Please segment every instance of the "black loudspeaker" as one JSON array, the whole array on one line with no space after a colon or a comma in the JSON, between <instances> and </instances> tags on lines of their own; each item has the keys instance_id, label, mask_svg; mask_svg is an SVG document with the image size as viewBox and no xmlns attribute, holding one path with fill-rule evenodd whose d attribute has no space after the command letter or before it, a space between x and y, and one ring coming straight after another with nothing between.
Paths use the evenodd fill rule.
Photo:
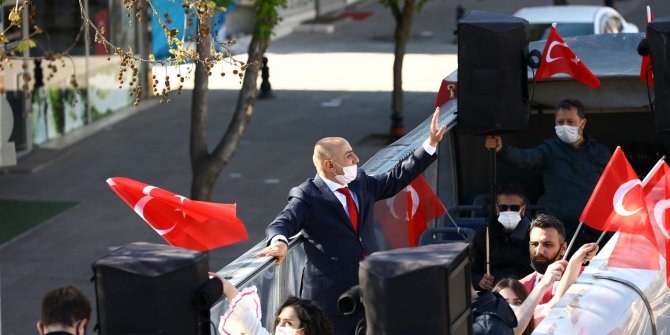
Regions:
<instances>
[{"instance_id":1,"label":"black loudspeaker","mask_svg":"<svg viewBox=\"0 0 670 335\"><path fill-rule=\"evenodd\" d=\"M471 295L469 245L464 243L447 243L373 253L360 264L359 271L360 284L367 323L367 335L386 334L418 334L427 335L472 334L472 317L470 311Z\"/></svg>"},{"instance_id":2,"label":"black loudspeaker","mask_svg":"<svg viewBox=\"0 0 670 335\"><path fill-rule=\"evenodd\" d=\"M670 132L670 45L669 41L670 37L670 17L665 17L661 18L657 18L648 24L647 29L647 34L654 78L655 102L654 115L657 132Z\"/></svg>"},{"instance_id":3,"label":"black loudspeaker","mask_svg":"<svg viewBox=\"0 0 670 335\"><path fill-rule=\"evenodd\" d=\"M93 265L97 303L98 321L101 335L148 335L152 334L169 335L191 335L202 334L200 321L204 314L196 309L196 293L201 286L208 281L208 262L206 254L194 251L162 245L138 242L126 245L99 259ZM209 322L209 311L206 311L207 317L203 322Z\"/></svg>"},{"instance_id":4,"label":"black loudspeaker","mask_svg":"<svg viewBox=\"0 0 670 335\"><path fill-rule=\"evenodd\" d=\"M528 85L526 57L528 52L528 21L516 17L482 11L471 11L458 22L458 108L456 132L460 135L474 135L497 134L525 129L528 123L530 108L529 108Z\"/></svg>"}]
</instances>

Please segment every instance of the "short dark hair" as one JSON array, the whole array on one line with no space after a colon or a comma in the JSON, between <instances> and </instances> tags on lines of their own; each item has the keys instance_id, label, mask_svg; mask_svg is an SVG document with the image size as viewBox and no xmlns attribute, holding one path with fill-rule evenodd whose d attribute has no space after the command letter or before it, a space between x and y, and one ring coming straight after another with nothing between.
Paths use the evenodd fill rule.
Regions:
<instances>
[{"instance_id":1,"label":"short dark hair","mask_svg":"<svg viewBox=\"0 0 670 335\"><path fill-rule=\"evenodd\" d=\"M569 109L573 108L573 107L577 109L578 116L582 119L586 118L585 117L585 114L584 107L581 101L580 101L576 99L561 99L556 105L556 109L557 111L561 109Z\"/></svg>"},{"instance_id":2,"label":"short dark hair","mask_svg":"<svg viewBox=\"0 0 670 335\"><path fill-rule=\"evenodd\" d=\"M563 223L557 218L553 216L545 214L539 214L531 223L530 228L531 232L533 228L537 228L544 229L553 228L557 230L563 242L566 240L566 235Z\"/></svg>"},{"instance_id":3,"label":"short dark hair","mask_svg":"<svg viewBox=\"0 0 670 335\"><path fill-rule=\"evenodd\" d=\"M508 183L500 186L498 192L498 196L502 195L513 196L519 196L522 200L525 205L525 201L526 202L523 188L519 185L515 183Z\"/></svg>"},{"instance_id":4,"label":"short dark hair","mask_svg":"<svg viewBox=\"0 0 670 335\"><path fill-rule=\"evenodd\" d=\"M59 324L70 327L75 326L75 322L85 319L89 320L91 312L91 305L88 299L76 288L72 286L66 286L51 291L46 294L42 302L41 311L41 318L42 324L46 325Z\"/></svg>"},{"instance_id":5,"label":"short dark hair","mask_svg":"<svg viewBox=\"0 0 670 335\"><path fill-rule=\"evenodd\" d=\"M280 320L277 318L284 308L289 307L293 308L301 322L300 326L303 330L304 335L333 335L333 330L332 326L319 306L314 303L310 300L297 298L298 297L291 296L280 306L276 313L274 324L274 328L276 328Z\"/></svg>"}]
</instances>

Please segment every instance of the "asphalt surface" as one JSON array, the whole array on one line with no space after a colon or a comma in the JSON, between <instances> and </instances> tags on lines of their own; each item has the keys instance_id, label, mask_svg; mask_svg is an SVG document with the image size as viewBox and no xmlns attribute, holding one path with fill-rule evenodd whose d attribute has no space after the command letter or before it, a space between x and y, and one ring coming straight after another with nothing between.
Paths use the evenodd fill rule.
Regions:
<instances>
[{"instance_id":1,"label":"asphalt surface","mask_svg":"<svg viewBox=\"0 0 670 335\"><path fill-rule=\"evenodd\" d=\"M79 287L94 300L91 264L114 247L135 241L164 242L106 186L105 179L115 176L128 177L187 196L190 188L190 165L188 155L190 92L186 91L180 96L173 95L170 105L155 104L74 144L49 155L50 164L32 174L0 174L0 199L13 199L78 202L76 206L42 223L33 229L0 247L1 299L1 334L34 334L42 296L50 289L71 284ZM213 201L238 204L238 215L246 224L250 240L210 252L210 269L219 269L262 239L264 228L284 206L287 193L291 187L314 175L311 154L314 141L325 136L347 137L363 162L386 144L382 136L389 130L390 92L382 86L359 91L344 90L339 82L336 90L310 90L309 83L315 80L331 81L327 72L318 79L302 77L306 71L271 76L276 98L257 102L254 115L237 153L216 183ZM373 12L366 20L343 23L333 34L294 33L271 43L270 53L289 57L293 54L311 53L329 60L312 71L332 71L356 66L355 54L387 57L392 51L393 21L389 13L374 1L366 1L351 10ZM451 71L454 54L455 1L432 0L417 14L408 53L444 56L444 68L439 59L430 64L439 79ZM236 101L237 92L229 90L211 90L209 94L209 136L213 144L226 128ZM408 131L431 114L439 80L432 92L412 88L420 84L406 81L405 118ZM510 14L520 7L534 5L549 5L552 1L512 0L462 0L465 10L482 9ZM626 19L644 29L644 2L628 0L615 3ZM372 63L354 71L359 75L336 80L366 82ZM670 2L652 4L656 17L670 15ZM306 82L304 89L282 89L283 83ZM600 1L572 1L577 4L600 4ZM343 53L354 53L353 57L337 57ZM18 164L28 164L30 157L25 157Z\"/></svg>"}]
</instances>

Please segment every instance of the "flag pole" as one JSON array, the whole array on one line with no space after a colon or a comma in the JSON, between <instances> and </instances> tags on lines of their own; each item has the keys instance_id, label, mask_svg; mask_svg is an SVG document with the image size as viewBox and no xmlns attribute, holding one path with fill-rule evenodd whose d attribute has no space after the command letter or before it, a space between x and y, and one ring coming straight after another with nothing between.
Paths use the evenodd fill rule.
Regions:
<instances>
[{"instance_id":1,"label":"flag pole","mask_svg":"<svg viewBox=\"0 0 670 335\"><path fill-rule=\"evenodd\" d=\"M666 156L664 154L648 173L645 177L641 183L641 186L644 187L655 173L662 165L664 161ZM607 231L603 231L596 242L594 243L599 244L604 237ZM581 226L581 221L580 224ZM573 239L574 241L574 236Z\"/></svg>"},{"instance_id":2,"label":"flag pole","mask_svg":"<svg viewBox=\"0 0 670 335\"><path fill-rule=\"evenodd\" d=\"M490 151L491 166L490 177L490 216L486 228L486 270L487 274L491 275L490 268L490 247L489 230L491 223L495 218L497 198L496 195L497 188L496 183L496 148L491 148Z\"/></svg>"},{"instance_id":3,"label":"flag pole","mask_svg":"<svg viewBox=\"0 0 670 335\"><path fill-rule=\"evenodd\" d=\"M583 225L583 223L584 222L580 221L578 226L574 234L573 235L569 244L564 255L563 256L562 260L566 260L571 249L575 241L577 236L581 229Z\"/></svg>"}]
</instances>

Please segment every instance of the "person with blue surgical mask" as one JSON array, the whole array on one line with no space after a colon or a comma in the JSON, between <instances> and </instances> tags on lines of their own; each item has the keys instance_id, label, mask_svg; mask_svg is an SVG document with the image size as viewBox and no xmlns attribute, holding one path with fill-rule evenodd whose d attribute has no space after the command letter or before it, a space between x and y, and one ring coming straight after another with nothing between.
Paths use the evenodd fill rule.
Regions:
<instances>
[{"instance_id":1,"label":"person with blue surgical mask","mask_svg":"<svg viewBox=\"0 0 670 335\"><path fill-rule=\"evenodd\" d=\"M486 273L486 230L481 230L477 232L471 246L472 274L472 282L475 289L484 290L491 290L497 281L507 277L522 278L534 271L528 261L530 255L528 246L529 242L528 230L531 222L526 216L526 207L523 190L518 184L507 184L499 188L496 205L497 221L489 226L490 260L490 273Z\"/></svg>"},{"instance_id":2,"label":"person with blue surgical mask","mask_svg":"<svg viewBox=\"0 0 670 335\"><path fill-rule=\"evenodd\" d=\"M557 102L554 126L555 136L532 148L523 149L508 145L504 145L501 136L497 135L487 136L485 144L486 149L495 149L500 160L521 169L541 172L543 177L544 195L546 206L546 213L558 218L565 226L567 241L571 240L579 223L579 217L602 173L611 155L609 148L592 138L585 135L584 130L587 124L583 105L580 101L572 99L565 99ZM601 233L585 226L579 232L574 245L580 245L597 240ZM609 239L610 235L601 242L602 247Z\"/></svg>"}]
</instances>

